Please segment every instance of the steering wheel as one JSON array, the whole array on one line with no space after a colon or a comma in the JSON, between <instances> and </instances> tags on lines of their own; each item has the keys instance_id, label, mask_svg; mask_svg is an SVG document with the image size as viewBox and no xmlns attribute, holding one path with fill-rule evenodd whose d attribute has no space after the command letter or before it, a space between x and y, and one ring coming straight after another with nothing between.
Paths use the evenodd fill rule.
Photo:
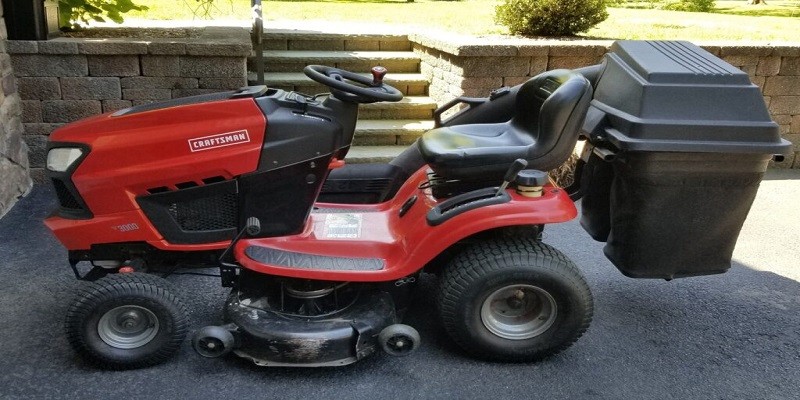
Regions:
<instances>
[{"instance_id":1,"label":"steering wheel","mask_svg":"<svg viewBox=\"0 0 800 400\"><path fill-rule=\"evenodd\" d=\"M318 65L309 65L304 68L305 75L317 82L330 87L333 96L343 101L358 103L370 103L382 101L395 102L400 101L404 95L397 89L384 83L382 79L386 70L378 67L373 68L373 79L368 77L337 68Z\"/></svg>"}]
</instances>

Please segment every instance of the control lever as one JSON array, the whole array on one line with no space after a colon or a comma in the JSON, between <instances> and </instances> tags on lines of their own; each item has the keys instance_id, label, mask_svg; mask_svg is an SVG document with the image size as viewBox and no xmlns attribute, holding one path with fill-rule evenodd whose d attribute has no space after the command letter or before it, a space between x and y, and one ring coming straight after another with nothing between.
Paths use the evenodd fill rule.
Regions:
<instances>
[{"instance_id":1,"label":"control lever","mask_svg":"<svg viewBox=\"0 0 800 400\"><path fill-rule=\"evenodd\" d=\"M376 66L371 68L371 72L373 77L373 81L372 86L375 87L380 87L383 83L383 79L387 72L386 68L382 66Z\"/></svg>"},{"instance_id":2,"label":"control lever","mask_svg":"<svg viewBox=\"0 0 800 400\"><path fill-rule=\"evenodd\" d=\"M514 161L505 174L503 183L500 186L494 196L500 196L510 183L514 181L519 173L521 171L526 168L528 164L526 160L520 158Z\"/></svg>"}]
</instances>

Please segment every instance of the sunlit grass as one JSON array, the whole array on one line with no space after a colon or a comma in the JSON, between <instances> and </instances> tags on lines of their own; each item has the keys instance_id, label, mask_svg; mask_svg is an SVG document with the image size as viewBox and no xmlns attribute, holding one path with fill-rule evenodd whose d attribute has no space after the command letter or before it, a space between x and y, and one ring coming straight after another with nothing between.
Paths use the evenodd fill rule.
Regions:
<instances>
[{"instance_id":1,"label":"sunlit grass","mask_svg":"<svg viewBox=\"0 0 800 400\"><path fill-rule=\"evenodd\" d=\"M694 13L646 9L610 8L608 20L580 36L613 39L666 39L711 40L791 41L797 41L800 30L800 17L791 17L796 12L800 15L800 1L768 1L768 6L745 4L744 0L716 2L723 13ZM508 34L506 28L494 22L494 9L499 0L468 0L455 2L447 1L417 0L411 4L404 0L325 0L321 1L264 1L265 26L269 27L269 21L286 20L307 20L340 22L352 21L403 26L409 32L433 29L476 35ZM148 5L149 11L127 13L128 19L181 20L197 19L190 6L196 7L199 3L194 0L163 1L157 0L137 0L137 4ZM210 16L215 19L249 20L251 16L249 0L217 0ZM747 12L758 16L739 15Z\"/></svg>"}]
</instances>

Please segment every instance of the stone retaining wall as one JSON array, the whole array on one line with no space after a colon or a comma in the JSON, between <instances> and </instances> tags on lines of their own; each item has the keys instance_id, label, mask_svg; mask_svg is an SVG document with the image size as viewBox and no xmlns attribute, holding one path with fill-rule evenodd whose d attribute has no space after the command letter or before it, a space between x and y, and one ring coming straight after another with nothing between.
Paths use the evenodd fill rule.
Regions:
<instances>
[{"instance_id":1,"label":"stone retaining wall","mask_svg":"<svg viewBox=\"0 0 800 400\"><path fill-rule=\"evenodd\" d=\"M17 199L27 193L31 186L31 181L29 176L28 149L23 140L23 126L21 120L21 101L13 71L10 56L6 53L7 41L7 34L5 22L2 17L3 13L2 4L0 4L0 218L13 206Z\"/></svg>"},{"instance_id":2,"label":"stone retaining wall","mask_svg":"<svg viewBox=\"0 0 800 400\"><path fill-rule=\"evenodd\" d=\"M430 36L417 34L408 36L413 43L413 49L421 58L421 72L432 82L428 94L440 104L458 96L484 97L490 90L503 86L513 86L521 83L541 72L559 68L576 68L599 63L613 41L557 41L543 40L474 38L461 36ZM703 48L749 74L752 82L760 87L772 117L779 126L784 138L794 143L794 154L788 156L784 162L773 164L778 168L800 168L800 46L757 46L730 44L700 43Z\"/></svg>"},{"instance_id":3,"label":"stone retaining wall","mask_svg":"<svg viewBox=\"0 0 800 400\"><path fill-rule=\"evenodd\" d=\"M30 149L31 174L36 181L42 181L47 137L57 127L83 118L132 106L168 99L235 89L247 85L246 60L251 51L248 31L241 28L207 28L195 37L144 40L130 39L93 39L63 38L47 41L8 41L8 47L22 100L24 137Z\"/></svg>"}]
</instances>

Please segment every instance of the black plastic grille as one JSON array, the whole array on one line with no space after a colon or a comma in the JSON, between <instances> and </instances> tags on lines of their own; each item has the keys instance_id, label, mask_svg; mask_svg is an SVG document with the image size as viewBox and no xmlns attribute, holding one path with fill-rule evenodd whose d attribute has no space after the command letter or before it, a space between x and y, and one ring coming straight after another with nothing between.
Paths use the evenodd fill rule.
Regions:
<instances>
[{"instance_id":1,"label":"black plastic grille","mask_svg":"<svg viewBox=\"0 0 800 400\"><path fill-rule=\"evenodd\" d=\"M236 194L230 193L228 194L222 194L180 202L170 204L169 209L169 213L178 224L183 231L206 231L236 228L237 224L237 199Z\"/></svg>"},{"instance_id":2,"label":"black plastic grille","mask_svg":"<svg viewBox=\"0 0 800 400\"><path fill-rule=\"evenodd\" d=\"M83 210L83 208L67 187L65 183L58 179L52 179L53 185L55 189L57 197L62 208L73 210Z\"/></svg>"}]
</instances>

